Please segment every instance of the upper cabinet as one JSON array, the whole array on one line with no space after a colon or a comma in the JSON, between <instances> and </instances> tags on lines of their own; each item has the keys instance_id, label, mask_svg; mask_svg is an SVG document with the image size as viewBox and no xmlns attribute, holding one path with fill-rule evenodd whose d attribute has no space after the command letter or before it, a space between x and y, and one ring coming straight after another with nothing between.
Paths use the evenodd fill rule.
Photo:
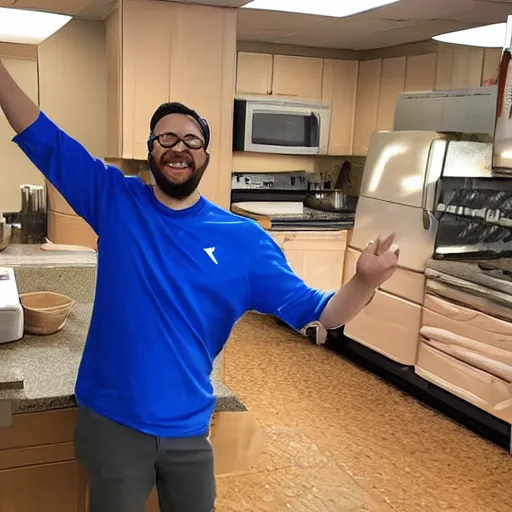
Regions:
<instances>
[{"instance_id":1,"label":"upper cabinet","mask_svg":"<svg viewBox=\"0 0 512 512\"><path fill-rule=\"evenodd\" d=\"M484 58L484 49L480 48L463 47L446 45L442 47L438 54L435 84L435 90L460 89L478 87L482 84L482 78Z\"/></svg>"},{"instance_id":2,"label":"upper cabinet","mask_svg":"<svg viewBox=\"0 0 512 512\"><path fill-rule=\"evenodd\" d=\"M262 95L269 94L300 99L320 100L322 95L322 81L323 59L315 58L238 52L238 59L236 89L236 94L253 94Z\"/></svg>"},{"instance_id":3,"label":"upper cabinet","mask_svg":"<svg viewBox=\"0 0 512 512\"><path fill-rule=\"evenodd\" d=\"M309 99L320 100L322 93L322 81L323 59L317 58L300 57L281 55L274 55L274 64L272 94L282 96L295 97L305 99Z\"/></svg>"},{"instance_id":4,"label":"upper cabinet","mask_svg":"<svg viewBox=\"0 0 512 512\"><path fill-rule=\"evenodd\" d=\"M211 157L208 171L201 182L201 191L207 198L224 207L228 207L232 151L232 125L236 56L236 10L232 9L145 0L125 0L107 19L108 97L108 157L142 160L147 158L146 142L149 135L149 123L154 110L162 103L169 101L180 101L196 110L208 120L212 130ZM190 39L191 25L197 36Z\"/></svg>"},{"instance_id":5,"label":"upper cabinet","mask_svg":"<svg viewBox=\"0 0 512 512\"><path fill-rule=\"evenodd\" d=\"M376 130L379 104L380 85L382 69L382 58L360 62L354 125L353 155L363 156L367 154L371 133Z\"/></svg>"},{"instance_id":6,"label":"upper cabinet","mask_svg":"<svg viewBox=\"0 0 512 512\"><path fill-rule=\"evenodd\" d=\"M432 91L435 87L436 77L437 53L429 53L431 54L416 55L407 57L405 84L405 92L417 92Z\"/></svg>"},{"instance_id":7,"label":"upper cabinet","mask_svg":"<svg viewBox=\"0 0 512 512\"><path fill-rule=\"evenodd\" d=\"M323 76L322 100L330 105L331 109L331 120L328 155L340 155L344 156L352 154L353 133L359 64L358 61L337 60L331 59L324 59Z\"/></svg>"},{"instance_id":8,"label":"upper cabinet","mask_svg":"<svg viewBox=\"0 0 512 512\"><path fill-rule=\"evenodd\" d=\"M380 84L379 102L377 114L376 130L383 131L389 131L393 130L395 107L399 95L403 93L405 88L406 68L407 57L397 57L393 58L384 59L382 63L382 70Z\"/></svg>"},{"instance_id":9,"label":"upper cabinet","mask_svg":"<svg viewBox=\"0 0 512 512\"><path fill-rule=\"evenodd\" d=\"M272 93L273 57L271 54L238 52L237 61L237 71L236 90L237 94L245 94L268 95Z\"/></svg>"}]
</instances>

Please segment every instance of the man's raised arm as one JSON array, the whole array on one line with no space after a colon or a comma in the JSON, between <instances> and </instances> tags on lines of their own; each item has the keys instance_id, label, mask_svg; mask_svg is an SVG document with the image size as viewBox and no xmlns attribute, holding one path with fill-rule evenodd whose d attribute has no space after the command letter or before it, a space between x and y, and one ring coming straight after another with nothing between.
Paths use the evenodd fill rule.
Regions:
<instances>
[{"instance_id":1,"label":"man's raised arm","mask_svg":"<svg viewBox=\"0 0 512 512\"><path fill-rule=\"evenodd\" d=\"M23 90L17 84L11 76L0 59L0 107L3 111L10 125L16 133L20 133L34 122L37 118L39 114L39 109Z\"/></svg>"},{"instance_id":2,"label":"man's raised arm","mask_svg":"<svg viewBox=\"0 0 512 512\"><path fill-rule=\"evenodd\" d=\"M20 88L0 60L0 106L8 121L17 134L13 140L37 168L56 188L60 192L77 214L84 218L98 235L106 206L106 200L115 188L114 183L120 183L123 174L117 169L106 166L103 161L94 157L77 141L67 134L48 118ZM90 127L91 131L95 129L94 125ZM89 123L84 118L83 123ZM0 173L0 187L2 177Z\"/></svg>"}]
</instances>

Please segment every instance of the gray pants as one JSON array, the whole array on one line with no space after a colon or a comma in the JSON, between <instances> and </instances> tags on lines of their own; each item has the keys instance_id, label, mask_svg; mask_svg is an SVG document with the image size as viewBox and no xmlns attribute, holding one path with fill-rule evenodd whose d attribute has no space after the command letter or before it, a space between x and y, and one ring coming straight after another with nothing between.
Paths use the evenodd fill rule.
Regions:
<instances>
[{"instance_id":1,"label":"gray pants","mask_svg":"<svg viewBox=\"0 0 512 512\"><path fill-rule=\"evenodd\" d=\"M206 436L179 439L159 438L144 434L113 422L84 407L79 407L75 436L75 449L77 458L86 471L89 480L90 496L90 512L144 512L146 502L156 483L158 492L160 511L165 512L213 512L216 492L212 446Z\"/></svg>"}]
</instances>

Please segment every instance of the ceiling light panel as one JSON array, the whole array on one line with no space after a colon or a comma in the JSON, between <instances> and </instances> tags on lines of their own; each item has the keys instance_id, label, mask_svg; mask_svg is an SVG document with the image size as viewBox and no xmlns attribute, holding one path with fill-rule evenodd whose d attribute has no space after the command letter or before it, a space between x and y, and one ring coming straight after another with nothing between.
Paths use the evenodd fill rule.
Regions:
<instances>
[{"instance_id":1,"label":"ceiling light panel","mask_svg":"<svg viewBox=\"0 0 512 512\"><path fill-rule=\"evenodd\" d=\"M452 32L433 37L433 39L441 42L462 45L481 47L498 48L503 48L506 41L506 23L501 23L497 24L494 24Z\"/></svg>"},{"instance_id":2,"label":"ceiling light panel","mask_svg":"<svg viewBox=\"0 0 512 512\"><path fill-rule=\"evenodd\" d=\"M0 42L28 44L39 44L59 30L70 21L71 17L63 15L50 13L8 8L0 8Z\"/></svg>"},{"instance_id":3,"label":"ceiling light panel","mask_svg":"<svg viewBox=\"0 0 512 512\"><path fill-rule=\"evenodd\" d=\"M398 2L400 0L360 0L356 1L340 0L254 0L241 8L268 10L331 17L336 17L340 18L349 16L388 5Z\"/></svg>"}]
</instances>

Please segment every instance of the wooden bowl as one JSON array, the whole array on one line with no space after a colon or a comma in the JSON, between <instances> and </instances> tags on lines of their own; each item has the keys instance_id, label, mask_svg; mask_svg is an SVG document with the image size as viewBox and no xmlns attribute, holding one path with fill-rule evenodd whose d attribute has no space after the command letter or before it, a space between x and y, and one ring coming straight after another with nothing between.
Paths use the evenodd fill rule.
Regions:
<instances>
[{"instance_id":1,"label":"wooden bowl","mask_svg":"<svg viewBox=\"0 0 512 512\"><path fill-rule=\"evenodd\" d=\"M24 312L24 331L26 334L47 335L53 334L61 330L64 326L75 302L73 299L64 295L52 292L33 292L20 295L20 299Z\"/></svg>"}]
</instances>

